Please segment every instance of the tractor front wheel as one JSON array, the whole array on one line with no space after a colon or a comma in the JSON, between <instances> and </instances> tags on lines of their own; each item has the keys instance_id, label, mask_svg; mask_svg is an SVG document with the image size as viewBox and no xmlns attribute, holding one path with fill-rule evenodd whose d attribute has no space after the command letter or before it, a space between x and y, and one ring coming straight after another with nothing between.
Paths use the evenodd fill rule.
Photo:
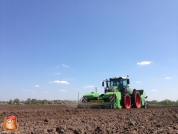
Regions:
<instances>
[{"instance_id":1,"label":"tractor front wheel","mask_svg":"<svg viewBox=\"0 0 178 134\"><path fill-rule=\"evenodd\" d=\"M123 93L122 95L121 104L123 108L125 108L130 109L131 107L131 98L129 94L127 93Z\"/></svg>"},{"instance_id":2,"label":"tractor front wheel","mask_svg":"<svg viewBox=\"0 0 178 134\"><path fill-rule=\"evenodd\" d=\"M133 107L136 108L140 108L141 106L141 100L140 93L137 91L135 89L132 95L132 99Z\"/></svg>"}]
</instances>

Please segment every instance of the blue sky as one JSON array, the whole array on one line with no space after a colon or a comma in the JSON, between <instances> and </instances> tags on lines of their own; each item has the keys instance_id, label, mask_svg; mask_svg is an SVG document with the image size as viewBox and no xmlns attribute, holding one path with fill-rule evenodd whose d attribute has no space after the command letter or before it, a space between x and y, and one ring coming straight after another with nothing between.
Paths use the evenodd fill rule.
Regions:
<instances>
[{"instance_id":1,"label":"blue sky","mask_svg":"<svg viewBox=\"0 0 178 134\"><path fill-rule=\"evenodd\" d=\"M81 96L86 93L94 91L96 86L99 93L104 93L101 83L104 79L117 76L125 76L129 75L130 81L130 87L138 89L144 89L148 96L148 100L163 100L165 99L178 100L178 13L178 0L166 1L167 0L150 1L104 1L99 0L81 1L82 0L74 1L70 0L66 1L55 0L51 1L44 0L28 1L18 0L20 1L2 0L0 3L0 100L6 100L18 98L25 101L27 98L46 99L52 100L57 99L62 99L77 100L78 91Z\"/></svg>"}]
</instances>

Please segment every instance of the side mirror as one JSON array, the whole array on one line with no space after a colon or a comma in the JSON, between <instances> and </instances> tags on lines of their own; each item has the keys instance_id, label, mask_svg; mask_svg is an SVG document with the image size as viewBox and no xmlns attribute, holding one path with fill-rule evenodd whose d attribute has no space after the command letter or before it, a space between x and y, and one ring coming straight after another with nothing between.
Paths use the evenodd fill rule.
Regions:
<instances>
[{"instance_id":1,"label":"side mirror","mask_svg":"<svg viewBox=\"0 0 178 134\"><path fill-rule=\"evenodd\" d=\"M130 82L128 78L127 80L127 84L130 84Z\"/></svg>"},{"instance_id":2,"label":"side mirror","mask_svg":"<svg viewBox=\"0 0 178 134\"><path fill-rule=\"evenodd\" d=\"M102 86L104 87L104 82L102 82Z\"/></svg>"}]
</instances>

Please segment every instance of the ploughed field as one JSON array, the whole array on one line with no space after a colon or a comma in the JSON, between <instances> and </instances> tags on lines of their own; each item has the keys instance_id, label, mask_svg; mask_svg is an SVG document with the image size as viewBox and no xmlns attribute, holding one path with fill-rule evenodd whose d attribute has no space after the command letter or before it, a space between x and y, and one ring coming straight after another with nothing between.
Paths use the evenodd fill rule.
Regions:
<instances>
[{"instance_id":1,"label":"ploughed field","mask_svg":"<svg viewBox=\"0 0 178 134\"><path fill-rule=\"evenodd\" d=\"M0 106L0 123L3 123L5 117L13 115L17 116L17 122L20 124L18 129L20 134L80 134L105 134L110 133L119 134L123 133L134 134L152 133L156 134L163 133L178 134L178 107L152 107L145 109L142 108L140 109L133 108L129 109L78 109L74 106L64 106L55 105L51 106ZM1 126L0 133L2 133L3 129ZM14 132L10 130L9 134Z\"/></svg>"}]
</instances>

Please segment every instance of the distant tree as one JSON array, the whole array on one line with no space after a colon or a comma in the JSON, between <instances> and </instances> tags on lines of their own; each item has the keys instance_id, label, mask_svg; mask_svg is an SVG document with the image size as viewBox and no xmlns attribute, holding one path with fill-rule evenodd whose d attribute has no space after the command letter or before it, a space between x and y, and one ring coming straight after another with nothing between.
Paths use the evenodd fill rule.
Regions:
<instances>
[{"instance_id":1,"label":"distant tree","mask_svg":"<svg viewBox=\"0 0 178 134\"><path fill-rule=\"evenodd\" d=\"M158 101L157 100L153 100L152 103L153 104L158 104Z\"/></svg>"},{"instance_id":2,"label":"distant tree","mask_svg":"<svg viewBox=\"0 0 178 134\"><path fill-rule=\"evenodd\" d=\"M50 104L52 104L56 101L50 100L49 99L47 103Z\"/></svg>"},{"instance_id":3,"label":"distant tree","mask_svg":"<svg viewBox=\"0 0 178 134\"><path fill-rule=\"evenodd\" d=\"M20 101L17 97L15 100L14 98L14 102L17 106L18 105Z\"/></svg>"},{"instance_id":4,"label":"distant tree","mask_svg":"<svg viewBox=\"0 0 178 134\"><path fill-rule=\"evenodd\" d=\"M172 101L168 99L164 99L166 100L158 101L156 100L148 101L149 104L153 104L164 105L178 105L178 100L176 101Z\"/></svg>"},{"instance_id":5,"label":"distant tree","mask_svg":"<svg viewBox=\"0 0 178 134\"><path fill-rule=\"evenodd\" d=\"M42 100L37 100L37 104L42 104Z\"/></svg>"},{"instance_id":6,"label":"distant tree","mask_svg":"<svg viewBox=\"0 0 178 134\"><path fill-rule=\"evenodd\" d=\"M65 104L69 104L69 100L64 100L63 103Z\"/></svg>"},{"instance_id":7,"label":"distant tree","mask_svg":"<svg viewBox=\"0 0 178 134\"><path fill-rule=\"evenodd\" d=\"M162 104L165 105L171 105L171 100L166 99L162 101Z\"/></svg>"},{"instance_id":8,"label":"distant tree","mask_svg":"<svg viewBox=\"0 0 178 134\"><path fill-rule=\"evenodd\" d=\"M58 104L62 104L62 100L56 100L55 102Z\"/></svg>"},{"instance_id":9,"label":"distant tree","mask_svg":"<svg viewBox=\"0 0 178 134\"><path fill-rule=\"evenodd\" d=\"M150 104L156 104L160 103L156 100L151 100L153 101L146 101Z\"/></svg>"},{"instance_id":10,"label":"distant tree","mask_svg":"<svg viewBox=\"0 0 178 134\"><path fill-rule=\"evenodd\" d=\"M48 101L45 99L43 101L42 99L42 104L47 104Z\"/></svg>"},{"instance_id":11,"label":"distant tree","mask_svg":"<svg viewBox=\"0 0 178 134\"><path fill-rule=\"evenodd\" d=\"M9 102L10 105L14 104L13 103L12 99L10 99Z\"/></svg>"},{"instance_id":12,"label":"distant tree","mask_svg":"<svg viewBox=\"0 0 178 134\"><path fill-rule=\"evenodd\" d=\"M37 104L37 99L32 99L31 102L31 104Z\"/></svg>"},{"instance_id":13,"label":"distant tree","mask_svg":"<svg viewBox=\"0 0 178 134\"><path fill-rule=\"evenodd\" d=\"M25 101L23 100L21 100L20 103L25 103Z\"/></svg>"},{"instance_id":14,"label":"distant tree","mask_svg":"<svg viewBox=\"0 0 178 134\"><path fill-rule=\"evenodd\" d=\"M175 101L171 101L171 105L175 105L177 103Z\"/></svg>"},{"instance_id":15,"label":"distant tree","mask_svg":"<svg viewBox=\"0 0 178 134\"><path fill-rule=\"evenodd\" d=\"M178 100L174 103L176 103L177 106L178 104Z\"/></svg>"},{"instance_id":16,"label":"distant tree","mask_svg":"<svg viewBox=\"0 0 178 134\"><path fill-rule=\"evenodd\" d=\"M160 101L160 104L163 105L164 105L164 101Z\"/></svg>"},{"instance_id":17,"label":"distant tree","mask_svg":"<svg viewBox=\"0 0 178 134\"><path fill-rule=\"evenodd\" d=\"M31 99L29 98L26 100L26 104L31 104Z\"/></svg>"}]
</instances>

